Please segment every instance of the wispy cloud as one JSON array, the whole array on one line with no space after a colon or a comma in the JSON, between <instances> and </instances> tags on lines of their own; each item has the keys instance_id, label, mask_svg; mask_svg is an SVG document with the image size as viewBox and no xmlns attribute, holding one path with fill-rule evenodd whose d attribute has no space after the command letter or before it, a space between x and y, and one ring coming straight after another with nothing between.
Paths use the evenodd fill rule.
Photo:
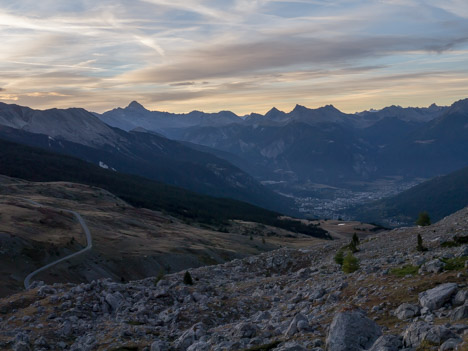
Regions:
<instances>
[{"instance_id":1,"label":"wispy cloud","mask_svg":"<svg viewBox=\"0 0 468 351\"><path fill-rule=\"evenodd\" d=\"M80 106L99 111L136 99L151 107L174 111L231 109L238 113L261 112L273 105L286 108L295 104L314 105L333 103L348 111L380 106L382 102L402 104L410 98L414 104L446 103L464 96L468 75L468 11L465 0L358 0L228 0L113 0L68 2L20 0L13 2L0 2L0 35L3 39L0 60L0 99L31 105L38 108Z\"/></svg>"}]
</instances>

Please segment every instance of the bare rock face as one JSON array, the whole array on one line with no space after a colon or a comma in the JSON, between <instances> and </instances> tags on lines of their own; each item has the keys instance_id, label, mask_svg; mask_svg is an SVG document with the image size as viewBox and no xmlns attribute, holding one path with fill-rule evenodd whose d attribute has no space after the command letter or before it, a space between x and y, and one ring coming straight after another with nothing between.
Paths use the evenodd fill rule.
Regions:
<instances>
[{"instance_id":1,"label":"bare rock face","mask_svg":"<svg viewBox=\"0 0 468 351\"><path fill-rule=\"evenodd\" d=\"M432 289L423 292L419 294L419 302L422 307L426 307L432 311L436 310L442 307L446 303L450 301L452 297L458 290L458 285L455 283L446 283L438 286Z\"/></svg>"},{"instance_id":2,"label":"bare rock face","mask_svg":"<svg viewBox=\"0 0 468 351\"><path fill-rule=\"evenodd\" d=\"M355 351L366 350L372 347L377 338L382 335L380 327L373 321L365 316L363 312L356 310L352 311L339 312L334 318L331 324L327 339L327 351Z\"/></svg>"}]
</instances>

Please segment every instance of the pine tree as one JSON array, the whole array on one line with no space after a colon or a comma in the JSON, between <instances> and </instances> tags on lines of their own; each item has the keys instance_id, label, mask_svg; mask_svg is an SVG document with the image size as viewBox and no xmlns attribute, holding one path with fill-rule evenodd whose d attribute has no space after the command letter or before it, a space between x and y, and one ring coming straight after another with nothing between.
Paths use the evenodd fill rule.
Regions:
<instances>
[{"instance_id":1,"label":"pine tree","mask_svg":"<svg viewBox=\"0 0 468 351\"><path fill-rule=\"evenodd\" d=\"M427 212L424 211L419 213L418 218L416 222L417 225L422 226L427 226L431 224L431 221L429 216Z\"/></svg>"},{"instance_id":2,"label":"pine tree","mask_svg":"<svg viewBox=\"0 0 468 351\"><path fill-rule=\"evenodd\" d=\"M189 285L193 285L193 281L191 275L188 271L186 271L183 279L184 284Z\"/></svg>"},{"instance_id":3,"label":"pine tree","mask_svg":"<svg viewBox=\"0 0 468 351\"><path fill-rule=\"evenodd\" d=\"M352 239L352 240L355 244L356 246L360 244L360 242L359 238L356 233L354 233Z\"/></svg>"},{"instance_id":4,"label":"pine tree","mask_svg":"<svg viewBox=\"0 0 468 351\"><path fill-rule=\"evenodd\" d=\"M424 247L422 238L420 234L418 234L417 237L417 251L422 251L420 252L427 251L427 248Z\"/></svg>"},{"instance_id":5,"label":"pine tree","mask_svg":"<svg viewBox=\"0 0 468 351\"><path fill-rule=\"evenodd\" d=\"M353 253L355 253L359 251L359 249L358 249L356 244L354 240L353 239L349 245L348 244L349 250Z\"/></svg>"}]
</instances>

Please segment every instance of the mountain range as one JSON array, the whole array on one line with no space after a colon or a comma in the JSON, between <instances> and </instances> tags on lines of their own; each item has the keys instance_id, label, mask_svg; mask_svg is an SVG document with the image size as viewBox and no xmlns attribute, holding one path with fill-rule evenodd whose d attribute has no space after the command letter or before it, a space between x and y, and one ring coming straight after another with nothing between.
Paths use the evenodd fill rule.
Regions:
<instances>
[{"instance_id":1,"label":"mountain range","mask_svg":"<svg viewBox=\"0 0 468 351\"><path fill-rule=\"evenodd\" d=\"M19 143L42 148L54 152L74 156L102 167L124 173L137 175L212 196L231 198L287 213L291 211L291 201L266 188L251 176L228 162L211 154L190 148L183 144L153 133L134 131L128 132L109 126L101 121L93 114L82 109L59 110L55 109L41 111L15 105L0 104L0 138Z\"/></svg>"},{"instance_id":2,"label":"mountain range","mask_svg":"<svg viewBox=\"0 0 468 351\"><path fill-rule=\"evenodd\" d=\"M331 105L312 110L298 104L289 114L274 108L264 115L254 114L242 118L229 112L220 112L216 114L205 114L196 111L180 115L148 110L134 101L128 107L116 109L97 116L108 124L129 129L138 127L157 132L174 139L204 146L215 150L205 149L215 155L219 151L225 152L224 157L264 182L284 181L291 184L320 183L350 187L353 181L372 181L383 177L402 176L409 178L428 178L450 172L467 165L468 136L465 132L468 121L468 100L461 100L448 107L432 105L427 108L406 108L391 106L378 111L366 111L354 114L343 113ZM192 115L191 123L187 122Z\"/></svg>"},{"instance_id":3,"label":"mountain range","mask_svg":"<svg viewBox=\"0 0 468 351\"><path fill-rule=\"evenodd\" d=\"M52 152L73 156L107 169L127 174L133 174L199 193L222 198L232 198L279 212L296 215L300 198L317 196L316 187L354 191L373 189L380 181L417 183L430 178L447 174L468 165L468 98L445 107L434 104L426 108L406 108L395 106L351 114L343 113L330 104L314 110L298 105L289 113L273 108L264 115L254 113L241 117L229 111L210 113L195 111L185 114L151 111L134 101L124 108L119 108L100 114L77 108L67 109L36 110L25 107L0 103L0 138L18 143L45 149Z\"/></svg>"}]
</instances>

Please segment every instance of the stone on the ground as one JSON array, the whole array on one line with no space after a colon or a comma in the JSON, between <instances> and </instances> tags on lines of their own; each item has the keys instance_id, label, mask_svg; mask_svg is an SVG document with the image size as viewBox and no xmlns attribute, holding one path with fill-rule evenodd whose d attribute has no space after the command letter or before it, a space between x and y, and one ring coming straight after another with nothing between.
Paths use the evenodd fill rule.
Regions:
<instances>
[{"instance_id":1,"label":"stone on the ground","mask_svg":"<svg viewBox=\"0 0 468 351\"><path fill-rule=\"evenodd\" d=\"M381 328L372 320L365 316L363 312L356 310L351 311L346 311L336 314L331 324L327 338L327 351L351 351L366 350L370 348L382 333Z\"/></svg>"},{"instance_id":2,"label":"stone on the ground","mask_svg":"<svg viewBox=\"0 0 468 351\"><path fill-rule=\"evenodd\" d=\"M446 303L450 301L452 297L458 290L458 285L455 283L446 283L438 286L432 289L423 292L419 294L419 302L422 307L426 307L432 311L436 310L442 307Z\"/></svg>"}]
</instances>

